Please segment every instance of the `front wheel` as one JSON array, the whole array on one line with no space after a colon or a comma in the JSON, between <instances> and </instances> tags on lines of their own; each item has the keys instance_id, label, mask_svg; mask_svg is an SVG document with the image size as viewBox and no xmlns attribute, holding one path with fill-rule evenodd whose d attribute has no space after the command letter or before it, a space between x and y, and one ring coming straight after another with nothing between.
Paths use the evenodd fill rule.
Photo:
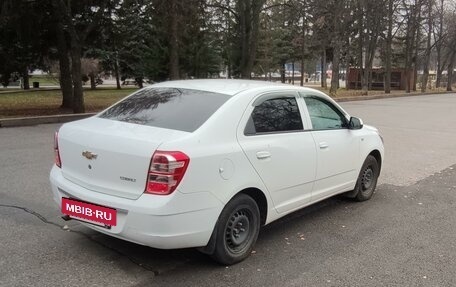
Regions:
<instances>
[{"instance_id":1,"label":"front wheel","mask_svg":"<svg viewBox=\"0 0 456 287\"><path fill-rule=\"evenodd\" d=\"M359 174L355 187L353 191L348 193L347 196L356 200L357 201L364 201L369 200L372 196L375 190L377 184L377 180L379 175L379 166L377 160L371 155L369 155L364 162Z\"/></svg>"},{"instance_id":2,"label":"front wheel","mask_svg":"<svg viewBox=\"0 0 456 287\"><path fill-rule=\"evenodd\" d=\"M215 247L212 258L221 264L226 265L231 265L240 262L249 256L253 248L258 236L260 227L260 215L258 206L255 201L249 196L245 194L239 194L229 201L223 210L218 220L216 227Z\"/></svg>"}]
</instances>

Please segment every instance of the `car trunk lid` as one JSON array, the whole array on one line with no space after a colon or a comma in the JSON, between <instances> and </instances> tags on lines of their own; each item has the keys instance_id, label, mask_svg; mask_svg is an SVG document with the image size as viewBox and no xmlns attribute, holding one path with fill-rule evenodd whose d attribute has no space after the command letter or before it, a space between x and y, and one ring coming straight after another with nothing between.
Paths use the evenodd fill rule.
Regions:
<instances>
[{"instance_id":1,"label":"car trunk lid","mask_svg":"<svg viewBox=\"0 0 456 287\"><path fill-rule=\"evenodd\" d=\"M62 163L62 173L65 178L83 187L96 192L132 199L138 198L144 191L149 167L152 155L162 142L175 139L189 135L188 132L166 129L93 117L88 119L67 124L62 127L59 132L59 150Z\"/></svg>"}]
</instances>

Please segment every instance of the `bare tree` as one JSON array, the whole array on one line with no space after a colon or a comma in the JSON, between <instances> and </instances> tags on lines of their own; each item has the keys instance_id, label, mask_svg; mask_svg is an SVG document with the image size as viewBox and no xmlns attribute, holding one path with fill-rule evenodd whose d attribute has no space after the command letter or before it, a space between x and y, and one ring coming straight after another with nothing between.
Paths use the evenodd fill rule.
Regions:
<instances>
[{"instance_id":1,"label":"bare tree","mask_svg":"<svg viewBox=\"0 0 456 287\"><path fill-rule=\"evenodd\" d=\"M309 48L310 41L308 33L310 29L309 24L309 20L310 14L309 10L310 5L309 0L295 0L291 2L291 9L296 12L296 30L292 42L294 47L296 51L296 56L300 61L300 74L301 72L300 81L300 85L303 86L305 79L305 67L306 59L309 55L308 46Z\"/></svg>"},{"instance_id":2,"label":"bare tree","mask_svg":"<svg viewBox=\"0 0 456 287\"><path fill-rule=\"evenodd\" d=\"M446 36L444 44L447 55L447 62L448 60L447 69L447 84L446 91L452 91L453 77L454 69L456 58L456 5L452 7L452 11L448 11L445 20L446 27L445 28L447 36Z\"/></svg>"},{"instance_id":3,"label":"bare tree","mask_svg":"<svg viewBox=\"0 0 456 287\"><path fill-rule=\"evenodd\" d=\"M332 65L332 71L330 91L330 95L336 95L337 91L339 87L339 73L340 67L341 53L346 27L344 24L349 20L350 14L346 13L349 7L348 5L348 1L343 1L339 0L334 2L332 24L333 28L332 45L333 50Z\"/></svg>"},{"instance_id":4,"label":"bare tree","mask_svg":"<svg viewBox=\"0 0 456 287\"><path fill-rule=\"evenodd\" d=\"M391 82L392 60L392 54L393 32L393 26L394 10L395 12L394 5L394 0L388 0L388 14L386 42L386 47L385 80L385 84L384 89L385 93L390 93L391 89Z\"/></svg>"},{"instance_id":5,"label":"bare tree","mask_svg":"<svg viewBox=\"0 0 456 287\"><path fill-rule=\"evenodd\" d=\"M427 10L428 8L427 15L427 30L426 47L424 60L423 75L421 85L421 92L425 92L427 87L429 75L430 56L432 47L431 44L433 28L433 20L432 13L434 5L434 0L427 0Z\"/></svg>"},{"instance_id":6,"label":"bare tree","mask_svg":"<svg viewBox=\"0 0 456 287\"><path fill-rule=\"evenodd\" d=\"M419 38L419 34L421 18L421 14L422 2L425 0L415 0L411 3L406 0L402 0L403 10L404 8L405 13L404 17L407 23L406 27L404 52L405 64L406 86L406 93L410 93L410 91L416 87L414 82L413 86L411 79L415 79L416 64L418 52L417 53Z\"/></svg>"},{"instance_id":7,"label":"bare tree","mask_svg":"<svg viewBox=\"0 0 456 287\"><path fill-rule=\"evenodd\" d=\"M436 88L440 88L442 77L442 73L445 66L443 62L443 54L442 56L443 49L443 45L446 36L444 30L444 14L445 0L438 0L438 6L436 10L436 19L437 23L434 26L437 30L434 31L434 39L436 50L437 71L436 72Z\"/></svg>"},{"instance_id":8,"label":"bare tree","mask_svg":"<svg viewBox=\"0 0 456 287\"><path fill-rule=\"evenodd\" d=\"M321 87L327 88L327 66L328 52L332 52L331 49L331 37L335 34L333 33L334 27L334 23L332 20L333 14L334 0L328 3L315 0L311 2L312 26L312 35L315 52L315 56L320 58L321 76Z\"/></svg>"},{"instance_id":9,"label":"bare tree","mask_svg":"<svg viewBox=\"0 0 456 287\"><path fill-rule=\"evenodd\" d=\"M359 0L358 10L359 9L357 22L359 22L358 30L359 36L360 50L359 61L361 65L362 77L361 76L362 90L364 95L368 94L369 85L372 71L373 62L378 46L379 35L383 32L383 22L386 12L384 1L367 1Z\"/></svg>"}]
</instances>

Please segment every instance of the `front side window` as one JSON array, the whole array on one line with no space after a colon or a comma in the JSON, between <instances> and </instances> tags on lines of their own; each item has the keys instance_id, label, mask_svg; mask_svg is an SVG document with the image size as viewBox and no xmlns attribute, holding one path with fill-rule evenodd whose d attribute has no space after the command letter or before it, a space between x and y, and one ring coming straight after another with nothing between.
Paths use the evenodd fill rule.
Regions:
<instances>
[{"instance_id":1,"label":"front side window","mask_svg":"<svg viewBox=\"0 0 456 287\"><path fill-rule=\"evenodd\" d=\"M142 90L111 107L99 116L102 118L127 122L144 125L191 132L195 131L199 127L220 107L231 97L228 95L198 90L175 88L151 88Z\"/></svg>"},{"instance_id":2,"label":"front side window","mask_svg":"<svg viewBox=\"0 0 456 287\"><path fill-rule=\"evenodd\" d=\"M298 105L295 97L285 97L281 98L275 98L266 100L254 108L245 130L245 135L252 135L260 133L283 132L298 131L303 130L303 125Z\"/></svg>"},{"instance_id":3,"label":"front side window","mask_svg":"<svg viewBox=\"0 0 456 287\"><path fill-rule=\"evenodd\" d=\"M335 106L328 102L322 99L311 97L304 97L312 124L314 130L340 129L346 127L346 120L344 116Z\"/></svg>"}]
</instances>

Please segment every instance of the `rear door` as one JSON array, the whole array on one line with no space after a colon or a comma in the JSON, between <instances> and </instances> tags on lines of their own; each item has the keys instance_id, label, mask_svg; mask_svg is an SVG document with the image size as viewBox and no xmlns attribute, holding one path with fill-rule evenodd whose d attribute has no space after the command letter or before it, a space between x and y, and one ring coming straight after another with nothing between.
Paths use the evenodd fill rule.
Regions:
<instances>
[{"instance_id":1,"label":"rear door","mask_svg":"<svg viewBox=\"0 0 456 287\"><path fill-rule=\"evenodd\" d=\"M296 92L284 92L260 95L248 107L239 127L238 140L244 152L268 189L272 198L277 211L281 213L296 209L310 202L313 182L316 175L316 152L315 143L311 133L305 130L306 124L300 114L304 107Z\"/></svg>"}]
</instances>

